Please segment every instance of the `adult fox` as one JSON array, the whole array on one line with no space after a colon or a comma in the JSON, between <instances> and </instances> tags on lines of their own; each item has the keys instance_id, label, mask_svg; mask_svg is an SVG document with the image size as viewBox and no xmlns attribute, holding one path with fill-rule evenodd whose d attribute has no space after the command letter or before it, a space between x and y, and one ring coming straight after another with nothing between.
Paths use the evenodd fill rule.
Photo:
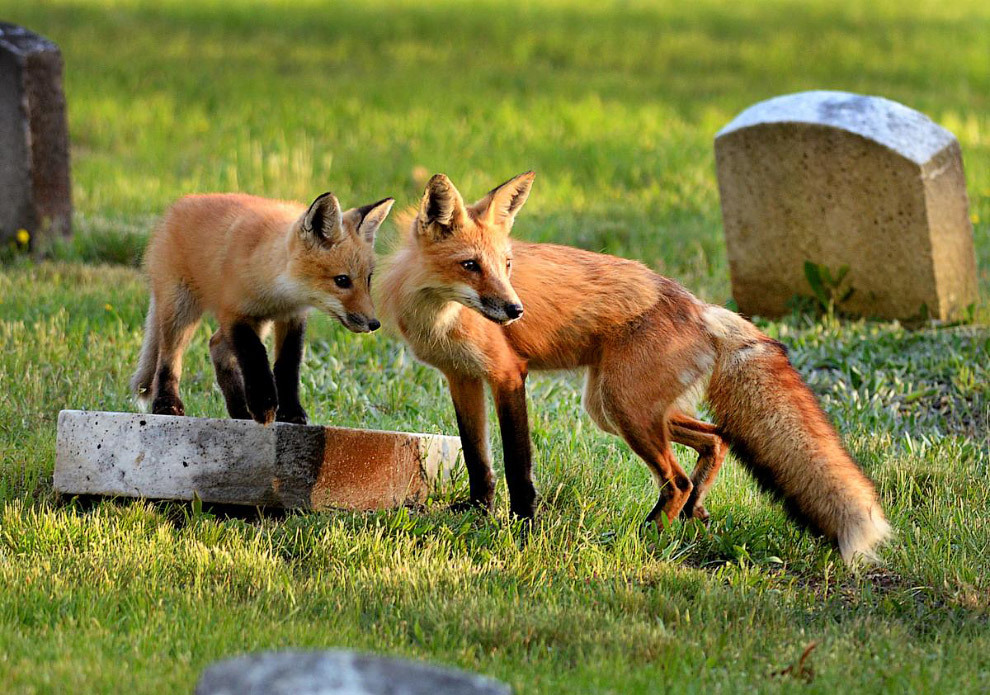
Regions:
<instances>
[{"instance_id":1,"label":"adult fox","mask_svg":"<svg viewBox=\"0 0 990 695\"><path fill-rule=\"evenodd\" d=\"M586 368L584 407L602 430L621 436L646 463L661 489L649 519L660 523L661 516L708 518L703 502L729 446L763 485L781 496L797 518L836 542L847 563L867 555L890 533L873 486L843 448L838 437L786 356L786 348L731 311L701 302L675 282L654 273L640 263L563 246L509 241L509 232L530 191L534 174L529 172L508 180L468 207L449 178L439 173L429 181L417 213L411 217L401 248L389 260L381 279L378 305L385 320L396 326L418 358L444 372L453 400L469 477L470 502L486 509L492 506L494 487L487 436L483 383L489 382L500 423L511 510L520 517L532 517L537 496L532 480L525 383L529 370ZM672 454L671 441L688 445L700 453L690 479ZM706 392L718 426L690 418L695 400Z\"/></svg>"},{"instance_id":2,"label":"adult fox","mask_svg":"<svg viewBox=\"0 0 990 695\"><path fill-rule=\"evenodd\" d=\"M150 239L144 263L152 287L141 357L130 385L140 401L150 401L153 414L184 415L184 407L178 392L182 355L204 311L212 311L221 325L210 341L211 357L230 417L268 424L276 420L304 424L308 418L299 401L298 384L307 311L313 306L335 316L346 328L358 333L376 330L380 325L375 315L370 292L375 234L393 206L392 198L342 212L334 194L327 192L309 206L239 194L190 195L174 203ZM273 373L262 339L275 323L275 356Z\"/></svg>"}]
</instances>

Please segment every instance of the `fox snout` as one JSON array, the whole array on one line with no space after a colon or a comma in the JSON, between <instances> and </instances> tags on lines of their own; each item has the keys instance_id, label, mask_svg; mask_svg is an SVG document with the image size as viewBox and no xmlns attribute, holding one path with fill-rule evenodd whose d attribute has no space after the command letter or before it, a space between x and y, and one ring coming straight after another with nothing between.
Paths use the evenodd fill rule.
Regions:
<instances>
[{"instance_id":1,"label":"fox snout","mask_svg":"<svg viewBox=\"0 0 990 695\"><path fill-rule=\"evenodd\" d=\"M373 332L380 328L381 324L377 318L355 313L347 313L345 318L342 322L344 326L353 332L358 333Z\"/></svg>"},{"instance_id":2,"label":"fox snout","mask_svg":"<svg viewBox=\"0 0 990 695\"><path fill-rule=\"evenodd\" d=\"M481 299L481 309L483 314L486 318L502 325L506 325L522 317L524 310L523 306L516 301L507 301L498 297L488 296L483 296Z\"/></svg>"}]
</instances>

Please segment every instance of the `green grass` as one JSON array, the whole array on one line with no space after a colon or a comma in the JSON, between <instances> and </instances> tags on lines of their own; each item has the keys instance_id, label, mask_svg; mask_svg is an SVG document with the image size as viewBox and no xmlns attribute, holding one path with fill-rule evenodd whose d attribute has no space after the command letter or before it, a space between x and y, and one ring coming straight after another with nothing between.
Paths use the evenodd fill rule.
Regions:
<instances>
[{"instance_id":1,"label":"green grass","mask_svg":"<svg viewBox=\"0 0 990 695\"><path fill-rule=\"evenodd\" d=\"M188 692L206 663L244 651L288 647L349 647L454 665L502 678L521 692L805 691L986 692L990 687L990 121L990 9L984 2L924 3L831 1L650 3L538 2L519 10L494 3L295 3L7 0L4 15L57 40L65 53L78 235L45 264L16 261L0 270L0 678L10 692ZM64 407L131 410L125 382L136 360L147 293L135 265L146 232L171 198L195 190L239 190L306 200L331 187L348 206L392 195L408 205L421 193L419 169L447 172L469 197L529 167L539 176L516 233L639 258L713 302L730 295L711 145L714 133L742 108L769 96L815 87L879 94L919 108L956 133L963 148L981 275L975 326L907 331L898 325L795 317L762 326L791 348L791 355L877 486L897 534L882 569L852 574L829 547L794 527L730 460L711 495L712 525L676 524L661 535L638 528L656 498L647 472L623 444L596 430L580 411L579 381L568 374L531 378L532 422L543 508L529 535L508 519L503 484L495 519L448 512L445 505L467 489L462 476L423 511L229 516L175 504L57 501L51 487L56 415ZM303 378L304 404L317 422L436 432L457 430L442 380L388 336L355 337L321 317L313 322ZM224 409L208 363L204 325L188 354L182 392L190 414L221 416ZM809 679L783 674L812 642Z\"/></svg>"}]
</instances>

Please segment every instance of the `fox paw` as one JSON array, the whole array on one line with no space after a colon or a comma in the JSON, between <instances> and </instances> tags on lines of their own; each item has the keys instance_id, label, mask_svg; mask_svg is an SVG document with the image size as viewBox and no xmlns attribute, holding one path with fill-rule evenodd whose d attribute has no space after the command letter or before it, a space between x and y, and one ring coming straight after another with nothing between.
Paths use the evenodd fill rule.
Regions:
<instances>
[{"instance_id":1,"label":"fox paw","mask_svg":"<svg viewBox=\"0 0 990 695\"><path fill-rule=\"evenodd\" d=\"M513 516L522 519L527 520L534 519L536 512L536 500L534 499L533 501L516 504L510 504L510 509Z\"/></svg>"},{"instance_id":2,"label":"fox paw","mask_svg":"<svg viewBox=\"0 0 990 695\"><path fill-rule=\"evenodd\" d=\"M258 423L266 426L275 421L276 415L276 410L274 407L263 410L257 411L252 411L252 418Z\"/></svg>"},{"instance_id":3,"label":"fox paw","mask_svg":"<svg viewBox=\"0 0 990 695\"><path fill-rule=\"evenodd\" d=\"M236 408L228 407L228 413L231 419L238 420L249 420L253 419L251 414L246 405L242 406L244 407Z\"/></svg>"},{"instance_id":4,"label":"fox paw","mask_svg":"<svg viewBox=\"0 0 990 695\"><path fill-rule=\"evenodd\" d=\"M451 503L448 508L451 512L458 513L462 513L470 511L480 511L487 514L493 511L493 500L476 500L468 499Z\"/></svg>"},{"instance_id":5,"label":"fox paw","mask_svg":"<svg viewBox=\"0 0 990 695\"><path fill-rule=\"evenodd\" d=\"M683 519L693 519L701 522L707 526L710 518L710 514L701 502L697 502L690 498L681 511L679 516Z\"/></svg>"},{"instance_id":6,"label":"fox paw","mask_svg":"<svg viewBox=\"0 0 990 695\"><path fill-rule=\"evenodd\" d=\"M278 398L273 388L271 391L264 390L260 391L249 392L247 397L248 407L253 419L260 424L267 425L272 423L276 417L278 405Z\"/></svg>"},{"instance_id":7,"label":"fox paw","mask_svg":"<svg viewBox=\"0 0 990 695\"><path fill-rule=\"evenodd\" d=\"M708 526L710 519L710 514L704 506L699 504L700 505L695 506L690 517Z\"/></svg>"},{"instance_id":8,"label":"fox paw","mask_svg":"<svg viewBox=\"0 0 990 695\"><path fill-rule=\"evenodd\" d=\"M523 489L510 492L510 509L513 516L522 519L531 519L535 517L537 508L541 500L538 492L531 484L527 484Z\"/></svg>"},{"instance_id":9,"label":"fox paw","mask_svg":"<svg viewBox=\"0 0 990 695\"><path fill-rule=\"evenodd\" d=\"M152 414L161 415L185 416L184 406L181 400L176 397L166 396L155 398L151 410Z\"/></svg>"},{"instance_id":10,"label":"fox paw","mask_svg":"<svg viewBox=\"0 0 990 695\"><path fill-rule=\"evenodd\" d=\"M308 415L301 406L296 408L279 408L277 412L276 421L286 423L306 425L308 422Z\"/></svg>"}]
</instances>

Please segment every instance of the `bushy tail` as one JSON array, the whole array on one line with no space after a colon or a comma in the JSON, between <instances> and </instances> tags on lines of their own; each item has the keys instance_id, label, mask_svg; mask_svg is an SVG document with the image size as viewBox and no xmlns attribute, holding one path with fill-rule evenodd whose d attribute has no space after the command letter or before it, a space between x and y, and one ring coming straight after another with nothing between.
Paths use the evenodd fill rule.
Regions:
<instances>
[{"instance_id":1,"label":"bushy tail","mask_svg":"<svg viewBox=\"0 0 990 695\"><path fill-rule=\"evenodd\" d=\"M159 336L154 297L151 297L144 330L144 338L137 369L131 379L130 386L135 397L141 407L146 407L152 396L152 386L158 359L159 347Z\"/></svg>"},{"instance_id":2,"label":"bushy tail","mask_svg":"<svg viewBox=\"0 0 990 695\"><path fill-rule=\"evenodd\" d=\"M835 541L845 562L854 563L859 559L875 560L875 547L887 538L891 530L880 507L874 487L845 449L814 397L787 359L786 348L731 311L711 306L703 313L706 324L716 343L717 358L708 389L708 399L720 429L736 455L763 487L782 497L791 516Z\"/></svg>"}]
</instances>

